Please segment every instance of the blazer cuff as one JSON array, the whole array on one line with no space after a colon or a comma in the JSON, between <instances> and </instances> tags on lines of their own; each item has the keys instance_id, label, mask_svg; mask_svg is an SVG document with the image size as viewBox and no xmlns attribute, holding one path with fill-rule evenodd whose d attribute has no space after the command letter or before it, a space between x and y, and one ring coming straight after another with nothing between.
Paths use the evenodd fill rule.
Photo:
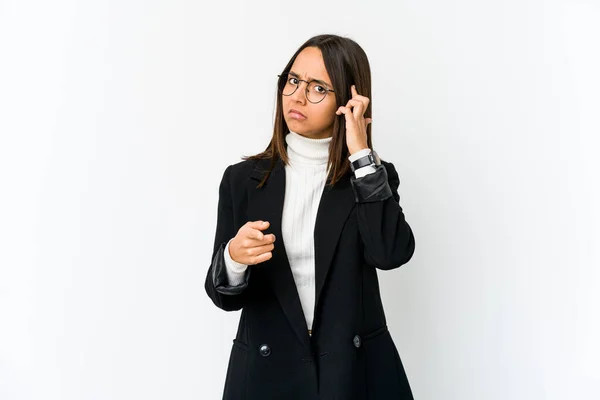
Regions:
<instances>
[{"instance_id":1,"label":"blazer cuff","mask_svg":"<svg viewBox=\"0 0 600 400\"><path fill-rule=\"evenodd\" d=\"M354 175L357 179L369 174L375 173L377 171L376 170L375 166L371 165L367 165L357 169L354 171Z\"/></svg>"},{"instance_id":2,"label":"blazer cuff","mask_svg":"<svg viewBox=\"0 0 600 400\"><path fill-rule=\"evenodd\" d=\"M228 278L231 285L234 286L240 284L248 267L248 265L234 261L231 257L229 251L229 247L233 239L230 239L225 247L224 252L224 256Z\"/></svg>"},{"instance_id":3,"label":"blazer cuff","mask_svg":"<svg viewBox=\"0 0 600 400\"><path fill-rule=\"evenodd\" d=\"M383 164L376 166L375 172L366 175L360 178L358 178L351 176L350 181L355 194L355 201L358 203L362 203L383 201L392 196L392 192L388 180L388 176L386 168Z\"/></svg>"},{"instance_id":4,"label":"blazer cuff","mask_svg":"<svg viewBox=\"0 0 600 400\"><path fill-rule=\"evenodd\" d=\"M248 286L251 268L248 268L245 272L244 277L240 284L235 285L231 285L228 278L227 269L224 252L227 246L228 242L222 242L216 253L212 262L212 278L214 287L217 292L227 295L237 295L244 291Z\"/></svg>"}]
</instances>

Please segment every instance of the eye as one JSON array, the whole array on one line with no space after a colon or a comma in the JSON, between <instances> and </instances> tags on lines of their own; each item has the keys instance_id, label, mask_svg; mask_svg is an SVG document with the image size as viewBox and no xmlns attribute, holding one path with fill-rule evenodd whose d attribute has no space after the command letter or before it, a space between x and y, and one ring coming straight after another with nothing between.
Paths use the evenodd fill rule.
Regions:
<instances>
[{"instance_id":1,"label":"eye","mask_svg":"<svg viewBox=\"0 0 600 400\"><path fill-rule=\"evenodd\" d=\"M314 87L316 88L315 89L318 93L322 94L326 93L327 90L322 86L318 85Z\"/></svg>"},{"instance_id":2,"label":"eye","mask_svg":"<svg viewBox=\"0 0 600 400\"><path fill-rule=\"evenodd\" d=\"M297 85L297 79L293 77L290 77L288 80L288 82L293 83L291 84Z\"/></svg>"}]
</instances>

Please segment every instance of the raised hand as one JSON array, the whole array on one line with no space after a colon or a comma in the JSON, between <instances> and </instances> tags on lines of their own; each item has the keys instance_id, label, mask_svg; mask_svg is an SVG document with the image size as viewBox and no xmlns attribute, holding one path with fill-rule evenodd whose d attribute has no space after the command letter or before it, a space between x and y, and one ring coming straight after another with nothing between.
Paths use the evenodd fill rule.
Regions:
<instances>
[{"instance_id":1,"label":"raised hand","mask_svg":"<svg viewBox=\"0 0 600 400\"><path fill-rule=\"evenodd\" d=\"M347 102L346 106L340 106L335 113L338 115L344 114L346 122L346 142L350 155L351 155L360 150L368 148L366 129L367 125L372 122L372 118L364 118L364 113L368 106L370 99L367 97L359 95L354 84L351 86L352 98Z\"/></svg>"},{"instance_id":2,"label":"raised hand","mask_svg":"<svg viewBox=\"0 0 600 400\"><path fill-rule=\"evenodd\" d=\"M241 227L229 245L229 252L232 259L236 262L248 265L254 265L269 260L272 256L271 252L274 248L275 234L264 234L260 231L267 229L271 224L267 221L258 221L249 221Z\"/></svg>"}]
</instances>

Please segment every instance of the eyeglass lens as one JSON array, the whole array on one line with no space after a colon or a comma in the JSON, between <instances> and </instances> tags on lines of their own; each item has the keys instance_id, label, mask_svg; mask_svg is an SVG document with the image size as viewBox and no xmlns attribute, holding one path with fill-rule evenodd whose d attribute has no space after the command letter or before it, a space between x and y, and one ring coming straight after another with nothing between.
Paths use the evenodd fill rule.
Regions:
<instances>
[{"instance_id":1,"label":"eyeglass lens","mask_svg":"<svg viewBox=\"0 0 600 400\"><path fill-rule=\"evenodd\" d=\"M308 84L307 91L308 89L307 96L308 100L314 103L319 102L323 100L327 94L326 88L322 85L314 81L313 81ZM297 77L290 75L282 75L280 79L285 79L283 86L279 86L282 94L288 96L294 93L300 84L301 82Z\"/></svg>"}]
</instances>

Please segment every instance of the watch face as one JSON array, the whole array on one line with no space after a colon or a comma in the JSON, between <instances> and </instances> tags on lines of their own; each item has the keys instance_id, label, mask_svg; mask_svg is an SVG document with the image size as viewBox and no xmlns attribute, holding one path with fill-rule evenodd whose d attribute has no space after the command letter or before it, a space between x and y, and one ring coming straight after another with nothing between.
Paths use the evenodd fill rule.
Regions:
<instances>
[{"instance_id":1,"label":"watch face","mask_svg":"<svg viewBox=\"0 0 600 400\"><path fill-rule=\"evenodd\" d=\"M381 161L379 157L379 156L375 150L372 150L372 154L374 155L376 165L381 165Z\"/></svg>"},{"instance_id":2,"label":"watch face","mask_svg":"<svg viewBox=\"0 0 600 400\"><path fill-rule=\"evenodd\" d=\"M350 163L351 169L353 172L357 169L367 165L381 165L381 161L378 154L373 150L371 150L369 154L354 161Z\"/></svg>"}]
</instances>

